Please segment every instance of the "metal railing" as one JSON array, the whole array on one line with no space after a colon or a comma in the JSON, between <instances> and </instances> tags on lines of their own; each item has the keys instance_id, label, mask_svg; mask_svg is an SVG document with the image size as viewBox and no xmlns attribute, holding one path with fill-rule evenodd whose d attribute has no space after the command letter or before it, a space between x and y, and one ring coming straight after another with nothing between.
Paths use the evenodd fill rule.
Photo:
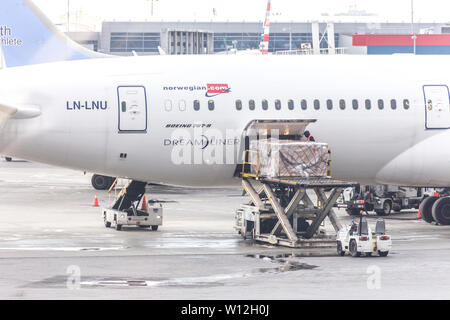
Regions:
<instances>
[{"instance_id":1,"label":"metal railing","mask_svg":"<svg viewBox=\"0 0 450 320\"><path fill-rule=\"evenodd\" d=\"M274 54L279 55L313 55L315 54L314 49L308 49L287 50L279 51L274 52ZM345 54L345 50L348 49L343 47L339 47L337 48L322 48L319 50L319 54L325 54L323 55L334 54Z\"/></svg>"},{"instance_id":2,"label":"metal railing","mask_svg":"<svg viewBox=\"0 0 450 320\"><path fill-rule=\"evenodd\" d=\"M260 173L260 153L259 151L251 150L245 150L244 153L244 160L242 165L242 169L241 176L244 178L256 178L261 176ZM250 155L253 155L251 154L256 154L256 163L252 161ZM256 170L255 173L252 173L251 166L256 166ZM250 168L249 172L246 172L246 165L250 165Z\"/></svg>"},{"instance_id":3,"label":"metal railing","mask_svg":"<svg viewBox=\"0 0 450 320\"><path fill-rule=\"evenodd\" d=\"M108 208L110 208L111 209L113 205L119 198L127 193L127 191L128 185L126 188L123 179L116 178L111 186L108 191ZM114 201L112 205L111 203L111 194L114 189ZM120 188L119 186L120 192L118 192L118 189L119 179L121 183L121 184Z\"/></svg>"}]
</instances>

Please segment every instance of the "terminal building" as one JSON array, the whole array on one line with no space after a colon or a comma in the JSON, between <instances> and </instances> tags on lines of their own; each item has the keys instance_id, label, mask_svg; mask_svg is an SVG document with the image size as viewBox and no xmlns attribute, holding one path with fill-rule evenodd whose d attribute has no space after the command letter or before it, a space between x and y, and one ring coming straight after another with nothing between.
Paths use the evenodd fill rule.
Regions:
<instances>
[{"instance_id":1,"label":"terminal building","mask_svg":"<svg viewBox=\"0 0 450 320\"><path fill-rule=\"evenodd\" d=\"M262 27L263 22L222 22L218 21L200 22L195 21L175 22L165 21L131 22L103 22L101 32L72 32L68 34L71 38L93 50L114 55L154 55L160 53L159 47L167 54L208 54L225 52L231 49L243 50L252 49L258 49L261 37ZM328 48L340 49L339 53L356 54L376 54L413 53L415 40L418 54L450 54L450 37L444 34L450 34L450 27L444 23L419 23L414 26L414 32L419 35L413 40L411 23L405 22L392 23L350 22L272 22L270 31L269 52L274 53L299 50L310 48L316 53L328 53Z\"/></svg>"}]
</instances>

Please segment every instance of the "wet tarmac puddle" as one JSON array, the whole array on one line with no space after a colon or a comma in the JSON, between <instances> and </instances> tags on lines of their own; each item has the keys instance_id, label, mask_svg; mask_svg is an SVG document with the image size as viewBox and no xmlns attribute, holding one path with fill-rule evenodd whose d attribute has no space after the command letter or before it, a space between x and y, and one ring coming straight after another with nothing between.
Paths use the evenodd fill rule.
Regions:
<instances>
[{"instance_id":1,"label":"wet tarmac puddle","mask_svg":"<svg viewBox=\"0 0 450 320\"><path fill-rule=\"evenodd\" d=\"M277 264L277 266L252 269L250 272L243 272L196 277L184 277L168 279L151 279L147 280L137 279L131 279L112 277L105 278L103 277L82 277L79 284L81 288L95 288L103 287L120 288L143 287L203 287L226 286L225 281L242 278L240 279L255 277L259 275L269 273L274 275L289 272L304 270L311 270L319 267L291 259L298 257L294 254L281 254L273 256L269 255L256 255L245 255L246 258L258 259L267 262ZM38 281L36 281L26 287L51 287L62 288L67 287L68 278L65 276L57 276Z\"/></svg>"}]
</instances>

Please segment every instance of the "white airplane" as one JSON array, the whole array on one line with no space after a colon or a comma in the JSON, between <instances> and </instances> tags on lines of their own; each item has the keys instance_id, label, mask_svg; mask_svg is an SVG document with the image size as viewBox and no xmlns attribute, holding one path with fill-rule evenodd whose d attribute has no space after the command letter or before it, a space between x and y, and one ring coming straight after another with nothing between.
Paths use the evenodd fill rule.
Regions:
<instances>
[{"instance_id":1,"label":"white airplane","mask_svg":"<svg viewBox=\"0 0 450 320\"><path fill-rule=\"evenodd\" d=\"M322 56L155 56L69 61L0 69L0 116L1 120L0 153L32 161L152 183L204 187L238 185L241 181L234 176L245 145L244 131L259 119L289 129L285 124L314 120L308 127L317 140L328 143L332 147L333 174L335 178L370 184L383 184L429 187L450 187L450 102L448 89L450 69L447 56L356 56L344 55ZM441 216L442 221L450 223L450 206L445 206ZM4 50L6 65L14 57Z\"/></svg>"}]
</instances>

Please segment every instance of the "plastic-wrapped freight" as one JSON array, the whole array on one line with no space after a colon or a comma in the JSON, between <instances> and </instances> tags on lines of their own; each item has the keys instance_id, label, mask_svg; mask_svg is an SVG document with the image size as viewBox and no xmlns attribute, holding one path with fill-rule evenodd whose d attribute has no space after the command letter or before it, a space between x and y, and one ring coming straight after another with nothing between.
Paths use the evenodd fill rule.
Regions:
<instances>
[{"instance_id":1,"label":"plastic-wrapped freight","mask_svg":"<svg viewBox=\"0 0 450 320\"><path fill-rule=\"evenodd\" d=\"M256 141L251 142L250 148L253 152L249 154L252 165L251 170L253 174L258 174L267 177L275 178L280 177L296 177L307 178L311 177L319 178L328 177L329 169L329 161L328 144L324 143L306 142L301 142L289 140L279 140L264 139Z\"/></svg>"}]
</instances>

